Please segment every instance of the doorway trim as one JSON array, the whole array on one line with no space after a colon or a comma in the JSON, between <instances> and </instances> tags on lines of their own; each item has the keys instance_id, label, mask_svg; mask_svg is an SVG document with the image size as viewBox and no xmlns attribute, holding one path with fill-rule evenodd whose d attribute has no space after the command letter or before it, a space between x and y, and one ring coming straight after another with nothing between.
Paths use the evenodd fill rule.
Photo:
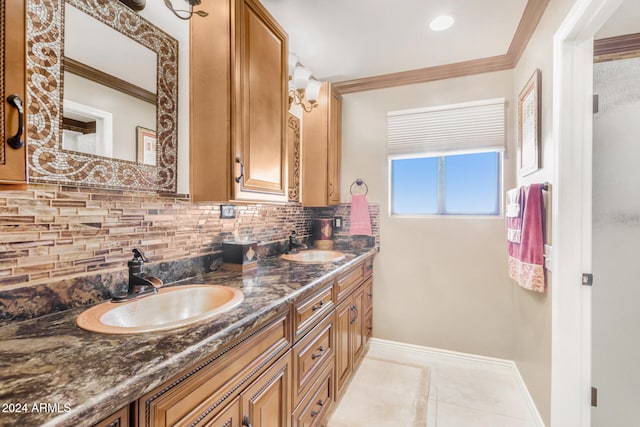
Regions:
<instances>
[{"instance_id":1,"label":"doorway trim","mask_svg":"<svg viewBox=\"0 0 640 427\"><path fill-rule=\"evenodd\" d=\"M590 425L591 361L591 288L581 284L582 273L591 273L592 138L593 52L593 37L624 0L577 0L553 37L553 88L554 191L552 195L553 237L552 341L551 368L551 426L581 427Z\"/></svg>"}]
</instances>

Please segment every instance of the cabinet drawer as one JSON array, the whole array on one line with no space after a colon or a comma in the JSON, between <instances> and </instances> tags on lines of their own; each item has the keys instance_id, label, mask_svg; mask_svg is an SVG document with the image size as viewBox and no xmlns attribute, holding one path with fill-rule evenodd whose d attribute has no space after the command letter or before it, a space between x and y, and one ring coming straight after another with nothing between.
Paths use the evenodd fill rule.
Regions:
<instances>
[{"instance_id":1,"label":"cabinet drawer","mask_svg":"<svg viewBox=\"0 0 640 427\"><path fill-rule=\"evenodd\" d=\"M312 388L311 392L307 394L303 400L293 413L293 420L292 427L313 427L320 426L322 421L330 411L334 401L334 383L333 365L329 364L324 370Z\"/></svg>"},{"instance_id":2,"label":"cabinet drawer","mask_svg":"<svg viewBox=\"0 0 640 427\"><path fill-rule=\"evenodd\" d=\"M298 340L318 322L322 318L334 308L332 288L332 283L325 287L310 297L294 305L294 321L295 339Z\"/></svg>"},{"instance_id":3,"label":"cabinet drawer","mask_svg":"<svg viewBox=\"0 0 640 427\"><path fill-rule=\"evenodd\" d=\"M364 267L363 265L364 273L364 278L367 278L373 275L373 257L370 257L364 261Z\"/></svg>"},{"instance_id":4,"label":"cabinet drawer","mask_svg":"<svg viewBox=\"0 0 640 427\"><path fill-rule=\"evenodd\" d=\"M358 266L352 269L337 278L336 283L336 288L337 302L341 301L345 298L362 282L363 278L363 264L359 264Z\"/></svg>"},{"instance_id":5,"label":"cabinet drawer","mask_svg":"<svg viewBox=\"0 0 640 427\"><path fill-rule=\"evenodd\" d=\"M365 322L365 339L366 339L365 343L366 343L370 340L372 336L373 324L373 312L371 311L366 315Z\"/></svg>"},{"instance_id":6,"label":"cabinet drawer","mask_svg":"<svg viewBox=\"0 0 640 427\"><path fill-rule=\"evenodd\" d=\"M364 313L368 313L372 308L373 302L373 280L374 279L371 278L367 279L363 286L364 286Z\"/></svg>"},{"instance_id":7,"label":"cabinet drawer","mask_svg":"<svg viewBox=\"0 0 640 427\"><path fill-rule=\"evenodd\" d=\"M176 426L189 425L196 420L208 422L216 417L225 406L276 360L288 350L291 344L291 329L289 309L268 323L242 337L229 346L217 352L208 358L142 397L139 401L139 427Z\"/></svg>"},{"instance_id":8,"label":"cabinet drawer","mask_svg":"<svg viewBox=\"0 0 640 427\"><path fill-rule=\"evenodd\" d=\"M333 365L335 332L334 329L334 316L329 316L319 324L306 336L294 346L293 353L294 358L293 365L293 406L295 407L307 392L325 365L329 364Z\"/></svg>"}]
</instances>

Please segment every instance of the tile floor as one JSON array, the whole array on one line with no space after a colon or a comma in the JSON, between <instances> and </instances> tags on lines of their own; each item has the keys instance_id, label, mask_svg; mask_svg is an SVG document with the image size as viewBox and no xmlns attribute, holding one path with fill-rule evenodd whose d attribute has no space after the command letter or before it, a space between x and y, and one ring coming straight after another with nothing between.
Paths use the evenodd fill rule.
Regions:
<instances>
[{"instance_id":1,"label":"tile floor","mask_svg":"<svg viewBox=\"0 0 640 427\"><path fill-rule=\"evenodd\" d=\"M369 360L384 360L412 367L421 366L428 369L428 393L426 405L426 427L535 427L534 421L526 403L526 398L515 380L511 367L450 357L445 357L412 350L394 348L372 342L363 364ZM358 393L352 386L355 382L355 377L330 422L329 427L340 427L344 425L344 420L338 420L339 414L355 409L359 412L366 412L359 408L346 408L345 405L353 405L351 395ZM402 424L425 427L424 416L415 416L415 422ZM388 425L382 421L372 422L368 421L361 427L376 427ZM379 383L383 374L368 369L365 375L374 375ZM359 427L359 423L349 422L349 427ZM419 408L425 406L423 402L415 407ZM372 392L368 396L375 396L380 394Z\"/></svg>"}]
</instances>

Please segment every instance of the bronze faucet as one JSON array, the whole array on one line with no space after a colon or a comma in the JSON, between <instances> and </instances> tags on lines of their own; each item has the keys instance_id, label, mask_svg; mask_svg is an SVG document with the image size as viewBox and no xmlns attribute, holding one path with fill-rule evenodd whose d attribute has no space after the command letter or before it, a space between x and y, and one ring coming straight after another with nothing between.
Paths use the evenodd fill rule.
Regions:
<instances>
[{"instance_id":1,"label":"bronze faucet","mask_svg":"<svg viewBox=\"0 0 640 427\"><path fill-rule=\"evenodd\" d=\"M162 280L156 277L146 275L143 271L144 263L149 261L139 249L133 249L133 259L128 262L129 274L129 280L127 294L115 296L112 299L113 302L121 302L151 294L157 293L159 288L163 285Z\"/></svg>"}]
</instances>

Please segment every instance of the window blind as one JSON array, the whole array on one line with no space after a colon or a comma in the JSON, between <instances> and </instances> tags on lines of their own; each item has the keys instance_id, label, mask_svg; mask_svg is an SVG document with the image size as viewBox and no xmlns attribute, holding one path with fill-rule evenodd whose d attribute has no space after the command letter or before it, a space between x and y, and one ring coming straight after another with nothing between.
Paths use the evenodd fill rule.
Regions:
<instances>
[{"instance_id":1,"label":"window blind","mask_svg":"<svg viewBox=\"0 0 640 427\"><path fill-rule=\"evenodd\" d=\"M495 151L505 151L505 98L499 98L473 102L418 109L387 112L387 154L391 158L414 157L424 155L446 155L468 152Z\"/></svg>"}]
</instances>

